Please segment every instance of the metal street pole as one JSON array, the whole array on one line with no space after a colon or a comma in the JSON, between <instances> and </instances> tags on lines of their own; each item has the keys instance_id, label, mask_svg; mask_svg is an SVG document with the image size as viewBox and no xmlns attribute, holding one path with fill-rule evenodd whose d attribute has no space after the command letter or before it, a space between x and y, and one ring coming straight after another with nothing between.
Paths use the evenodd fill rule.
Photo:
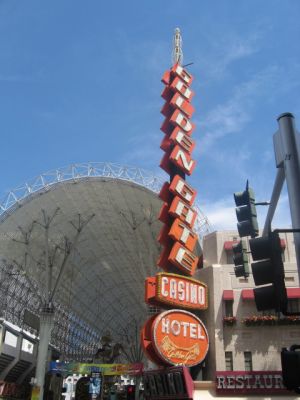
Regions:
<instances>
[{"instance_id":1,"label":"metal street pole","mask_svg":"<svg viewBox=\"0 0 300 400\"><path fill-rule=\"evenodd\" d=\"M38 354L36 370L36 384L40 389L39 396L39 400L43 400L44 394L44 390L45 374L47 371L48 351L48 347L50 342L51 334L54 322L54 311L51 309L44 308L40 315L40 328L39 339Z\"/></svg>"},{"instance_id":2,"label":"metal street pole","mask_svg":"<svg viewBox=\"0 0 300 400\"><path fill-rule=\"evenodd\" d=\"M287 184L288 193L290 208L293 229L300 229L300 162L297 136L293 114L289 113L285 113L280 115L277 119L279 126L279 134L281 145L281 167L283 167ZM300 278L300 232L294 232L294 239L298 272Z\"/></svg>"},{"instance_id":3,"label":"metal street pole","mask_svg":"<svg viewBox=\"0 0 300 400\"><path fill-rule=\"evenodd\" d=\"M264 228L262 234L263 237L267 236L269 232L270 225L272 221L277 205L285 179L284 169L282 168L278 168L276 177L270 202L267 215L266 218Z\"/></svg>"}]
</instances>

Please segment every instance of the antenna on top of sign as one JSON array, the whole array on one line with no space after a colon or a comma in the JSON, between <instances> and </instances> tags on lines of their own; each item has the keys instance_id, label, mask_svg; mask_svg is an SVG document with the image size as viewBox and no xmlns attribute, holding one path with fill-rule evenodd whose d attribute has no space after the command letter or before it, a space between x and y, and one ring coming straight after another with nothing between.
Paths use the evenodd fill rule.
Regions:
<instances>
[{"instance_id":1,"label":"antenna on top of sign","mask_svg":"<svg viewBox=\"0 0 300 400\"><path fill-rule=\"evenodd\" d=\"M174 34L173 38L173 42L172 61L173 65L177 64L182 65L183 60L182 41L181 33L179 28L176 28Z\"/></svg>"}]
</instances>

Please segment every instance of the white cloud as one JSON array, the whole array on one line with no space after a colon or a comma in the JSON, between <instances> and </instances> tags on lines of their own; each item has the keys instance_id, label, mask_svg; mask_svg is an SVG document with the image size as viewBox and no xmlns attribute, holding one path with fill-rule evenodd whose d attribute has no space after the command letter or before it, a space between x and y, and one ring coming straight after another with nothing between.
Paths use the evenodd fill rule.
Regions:
<instances>
[{"instance_id":1,"label":"white cloud","mask_svg":"<svg viewBox=\"0 0 300 400\"><path fill-rule=\"evenodd\" d=\"M275 65L262 71L249 80L240 85L235 88L231 97L228 101L223 104L219 104L216 108L212 109L201 121L195 121L205 133L199 144L199 151L201 154L208 153L208 149L219 143L219 139L225 136L241 132L243 129L251 119L252 115L251 114L253 106L258 96L270 89L278 77L278 69Z\"/></svg>"},{"instance_id":2,"label":"white cloud","mask_svg":"<svg viewBox=\"0 0 300 400\"><path fill-rule=\"evenodd\" d=\"M224 78L229 71L230 66L234 63L240 60L251 56L260 50L258 41L261 35L257 32L247 37L241 37L240 35L232 34L228 34L228 33L217 41L212 37L208 37L210 51L206 51L205 56L200 56L203 73L202 74L205 84L213 82Z\"/></svg>"},{"instance_id":3,"label":"white cloud","mask_svg":"<svg viewBox=\"0 0 300 400\"><path fill-rule=\"evenodd\" d=\"M238 101L236 97L224 104L218 106L208 114L201 124L206 132L201 140L200 138L199 148L201 153L205 153L210 147L214 145L217 140L227 135L232 133L239 132L242 128L249 120L249 116L247 111L243 109L242 105Z\"/></svg>"},{"instance_id":4,"label":"white cloud","mask_svg":"<svg viewBox=\"0 0 300 400\"><path fill-rule=\"evenodd\" d=\"M236 38L233 42L222 45L215 53L215 61L211 60L210 64L210 68L207 68L208 74L208 79L219 79L223 78L230 65L234 62L240 59L250 56L258 51L258 48L254 45L253 40L243 41L240 39Z\"/></svg>"},{"instance_id":5,"label":"white cloud","mask_svg":"<svg viewBox=\"0 0 300 400\"><path fill-rule=\"evenodd\" d=\"M159 164L160 159L163 155L163 151L160 151L159 146L162 136L159 132L151 132L148 134L138 135L134 135L129 138L129 146L130 150L125 152L122 156L122 160L127 163L133 163L137 165L147 165L151 166ZM145 137L147 137L147 141L145 144ZM153 160L157 160L154 164Z\"/></svg>"},{"instance_id":6,"label":"white cloud","mask_svg":"<svg viewBox=\"0 0 300 400\"><path fill-rule=\"evenodd\" d=\"M207 217L211 225L213 230L237 230L237 222L235 210L235 205L233 197L230 196L214 202L210 202L206 204L202 205L201 209ZM288 195L284 193L280 197L272 223L272 229L283 228L291 228L291 222ZM257 206L258 222L260 230L263 230L268 209L268 207Z\"/></svg>"},{"instance_id":7,"label":"white cloud","mask_svg":"<svg viewBox=\"0 0 300 400\"><path fill-rule=\"evenodd\" d=\"M216 202L210 202L206 204L202 205L201 209L207 217L211 226L212 226L213 230L236 230L236 220L234 202L233 197L221 199Z\"/></svg>"},{"instance_id":8,"label":"white cloud","mask_svg":"<svg viewBox=\"0 0 300 400\"><path fill-rule=\"evenodd\" d=\"M291 228L291 220L289 202L288 195L285 193L283 193L280 198L276 209L272 223L272 229L283 228ZM266 209L264 214L262 209L259 215L267 214L266 213ZM265 219L264 217L263 222Z\"/></svg>"}]
</instances>

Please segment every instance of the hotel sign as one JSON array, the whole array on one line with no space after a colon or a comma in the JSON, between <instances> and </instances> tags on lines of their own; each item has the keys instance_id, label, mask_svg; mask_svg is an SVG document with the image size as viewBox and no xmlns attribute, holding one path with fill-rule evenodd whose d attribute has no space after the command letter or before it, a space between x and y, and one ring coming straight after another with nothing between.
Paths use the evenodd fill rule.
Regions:
<instances>
[{"instance_id":1,"label":"hotel sign","mask_svg":"<svg viewBox=\"0 0 300 400\"><path fill-rule=\"evenodd\" d=\"M291 393L283 386L282 371L222 371L220 372L216 372L216 390L218 394L229 395L236 395L263 394L267 395L274 394L287 394Z\"/></svg>"},{"instance_id":2,"label":"hotel sign","mask_svg":"<svg viewBox=\"0 0 300 400\"><path fill-rule=\"evenodd\" d=\"M209 343L208 335L205 327L201 320L193 314L184 310L174 309L159 314L154 316L147 321L142 332L142 339L146 353L151 360L157 364L164 365L183 365L187 367L192 367L202 362L206 356L208 351Z\"/></svg>"},{"instance_id":3,"label":"hotel sign","mask_svg":"<svg viewBox=\"0 0 300 400\"><path fill-rule=\"evenodd\" d=\"M208 335L205 327L200 319L193 314L182 310L169 310L158 315L154 320L152 326L152 333L154 349L162 360L164 360L167 364L178 365L184 365L187 367L195 366L203 361L208 351Z\"/></svg>"}]
</instances>

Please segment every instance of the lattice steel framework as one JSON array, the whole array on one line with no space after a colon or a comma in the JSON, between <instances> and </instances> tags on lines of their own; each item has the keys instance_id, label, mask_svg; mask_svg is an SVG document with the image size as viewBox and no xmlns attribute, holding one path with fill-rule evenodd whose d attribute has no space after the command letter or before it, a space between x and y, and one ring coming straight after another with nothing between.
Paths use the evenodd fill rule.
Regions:
<instances>
[{"instance_id":1,"label":"lattice steel framework","mask_svg":"<svg viewBox=\"0 0 300 400\"><path fill-rule=\"evenodd\" d=\"M155 176L152 172L132 166L124 166L116 163L96 162L89 163L73 164L69 166L47 172L36 177L22 185L8 192L0 203L0 222L13 212L17 208L19 203L30 199L31 194L41 191L47 191L52 186L60 182L69 181L73 181L85 178L95 178L99 177L108 178L113 178L133 182L144 187L149 189L155 193L159 192L164 182L164 178ZM196 207L198 214L198 218L196 222L196 230L199 235L201 240L203 236L211 231L211 227L207 218L201 210L197 203Z\"/></svg>"},{"instance_id":2,"label":"lattice steel framework","mask_svg":"<svg viewBox=\"0 0 300 400\"><path fill-rule=\"evenodd\" d=\"M155 176L150 172L137 168L108 163L88 163L86 164L77 164L48 172L9 192L0 204L0 224L4 223L18 208L27 204L38 194L46 193L56 186L68 182L78 182L108 178L114 181L128 181L147 189L158 194L163 183L163 178ZM3 260L0 266L0 306L5 319L27 330L33 329L24 323L24 309L30 310L34 314L39 315L41 294L40 289L27 273L26 276L9 261ZM67 305L56 301L55 306L56 311L55 320L55 326L52 333L52 344L59 349L65 359L88 360L95 352L101 336L100 332L77 315L72 308L71 304ZM196 230L200 238L211 230L207 219L197 205L198 217ZM124 283L129 285L130 281ZM109 286L106 291L110 291Z\"/></svg>"},{"instance_id":3,"label":"lattice steel framework","mask_svg":"<svg viewBox=\"0 0 300 400\"><path fill-rule=\"evenodd\" d=\"M31 281L12 265L3 262L0 266L0 297L1 317L30 333L37 336L39 331L26 324L24 317L24 311L28 310L38 317L40 310L40 306L39 289L36 284ZM70 360L78 360L85 361L90 360L95 353L100 340L100 334L77 316L72 310L64 305L55 302L55 322L52 334L51 344L61 352L63 359Z\"/></svg>"}]
</instances>

